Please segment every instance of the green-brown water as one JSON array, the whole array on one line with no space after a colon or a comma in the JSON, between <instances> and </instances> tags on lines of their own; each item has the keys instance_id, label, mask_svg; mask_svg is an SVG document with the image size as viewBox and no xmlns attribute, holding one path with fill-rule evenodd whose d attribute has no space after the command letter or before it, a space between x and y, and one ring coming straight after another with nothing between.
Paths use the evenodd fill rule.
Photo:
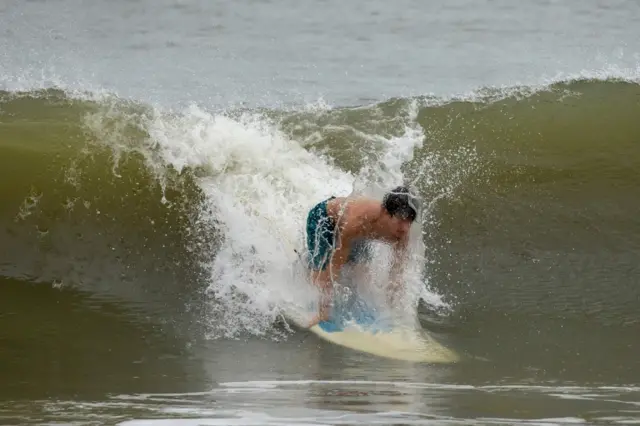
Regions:
<instances>
[{"instance_id":1,"label":"green-brown water","mask_svg":"<svg viewBox=\"0 0 640 426\"><path fill-rule=\"evenodd\" d=\"M114 3L112 11L60 1L0 5L4 56L0 71L0 424L144 424L143 420L184 424L636 424L640 418L640 198L640 86L637 81L637 5L632 2L529 5L448 3L437 9L405 1L392 10L383 4L327 7L237 3ZM376 358L329 345L303 330L290 329L278 314L278 298L294 290L284 277L293 251L284 241L296 237L308 208L324 196L349 192L355 182L380 180L386 184L400 177L413 181L427 205L421 226L425 248L422 300L418 309L421 327L461 354L461 362L449 365L418 365ZM604 57L589 53L590 46L606 58L606 68L588 68ZM526 16L548 17L534 26Z\"/></svg>"}]
</instances>

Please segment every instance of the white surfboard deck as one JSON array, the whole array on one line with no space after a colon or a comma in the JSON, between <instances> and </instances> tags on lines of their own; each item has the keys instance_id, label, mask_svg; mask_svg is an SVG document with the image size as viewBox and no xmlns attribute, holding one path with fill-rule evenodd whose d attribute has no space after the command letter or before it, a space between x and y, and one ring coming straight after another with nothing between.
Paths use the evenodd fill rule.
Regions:
<instances>
[{"instance_id":1,"label":"white surfboard deck","mask_svg":"<svg viewBox=\"0 0 640 426\"><path fill-rule=\"evenodd\" d=\"M413 329L404 329L389 327L380 328L375 325L361 324L352 321L345 324L337 325L330 320L307 329L324 340L347 348L381 357L398 360L420 363L453 363L459 360L459 356L453 351L445 347L431 336L425 330ZM313 315L293 305L287 305L285 316L301 328L306 328Z\"/></svg>"}]
</instances>

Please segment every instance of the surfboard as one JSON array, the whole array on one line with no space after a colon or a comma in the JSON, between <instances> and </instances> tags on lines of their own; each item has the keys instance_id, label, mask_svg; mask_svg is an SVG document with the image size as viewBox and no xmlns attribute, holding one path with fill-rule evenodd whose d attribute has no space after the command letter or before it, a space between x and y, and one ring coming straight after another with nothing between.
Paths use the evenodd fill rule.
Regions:
<instances>
[{"instance_id":1,"label":"surfboard","mask_svg":"<svg viewBox=\"0 0 640 426\"><path fill-rule=\"evenodd\" d=\"M300 328L306 329L325 341L353 350L385 358L418 363L453 363L459 361L459 356L452 350L444 346L426 331L416 327L400 327L391 320L378 316L375 310L368 308L366 304L361 304L355 310L352 304L348 309L343 307L333 308L328 321L323 321L307 329L308 323L313 315L313 311L292 305L287 306L285 316Z\"/></svg>"}]
</instances>

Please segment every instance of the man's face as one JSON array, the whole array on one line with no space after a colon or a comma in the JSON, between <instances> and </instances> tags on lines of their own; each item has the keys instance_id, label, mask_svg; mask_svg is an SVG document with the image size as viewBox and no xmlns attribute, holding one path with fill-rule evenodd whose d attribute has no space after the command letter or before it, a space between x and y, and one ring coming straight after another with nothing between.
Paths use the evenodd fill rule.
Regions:
<instances>
[{"instance_id":1,"label":"man's face","mask_svg":"<svg viewBox=\"0 0 640 426\"><path fill-rule=\"evenodd\" d=\"M388 229L392 237L393 237L399 240L407 237L409 233L412 222L410 219L405 218L397 216L389 216Z\"/></svg>"}]
</instances>

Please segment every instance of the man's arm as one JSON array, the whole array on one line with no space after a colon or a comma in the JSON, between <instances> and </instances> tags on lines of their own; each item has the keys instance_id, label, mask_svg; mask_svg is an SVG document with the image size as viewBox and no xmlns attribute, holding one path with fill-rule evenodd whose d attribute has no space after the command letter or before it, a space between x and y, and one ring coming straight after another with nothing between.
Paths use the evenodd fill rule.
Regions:
<instances>
[{"instance_id":1,"label":"man's arm","mask_svg":"<svg viewBox=\"0 0 640 426\"><path fill-rule=\"evenodd\" d=\"M408 237L394 244L392 262L390 274L390 285L388 289L388 295L389 303L393 303L397 294L402 288L403 286L400 280L407 262L408 246Z\"/></svg>"}]
</instances>

